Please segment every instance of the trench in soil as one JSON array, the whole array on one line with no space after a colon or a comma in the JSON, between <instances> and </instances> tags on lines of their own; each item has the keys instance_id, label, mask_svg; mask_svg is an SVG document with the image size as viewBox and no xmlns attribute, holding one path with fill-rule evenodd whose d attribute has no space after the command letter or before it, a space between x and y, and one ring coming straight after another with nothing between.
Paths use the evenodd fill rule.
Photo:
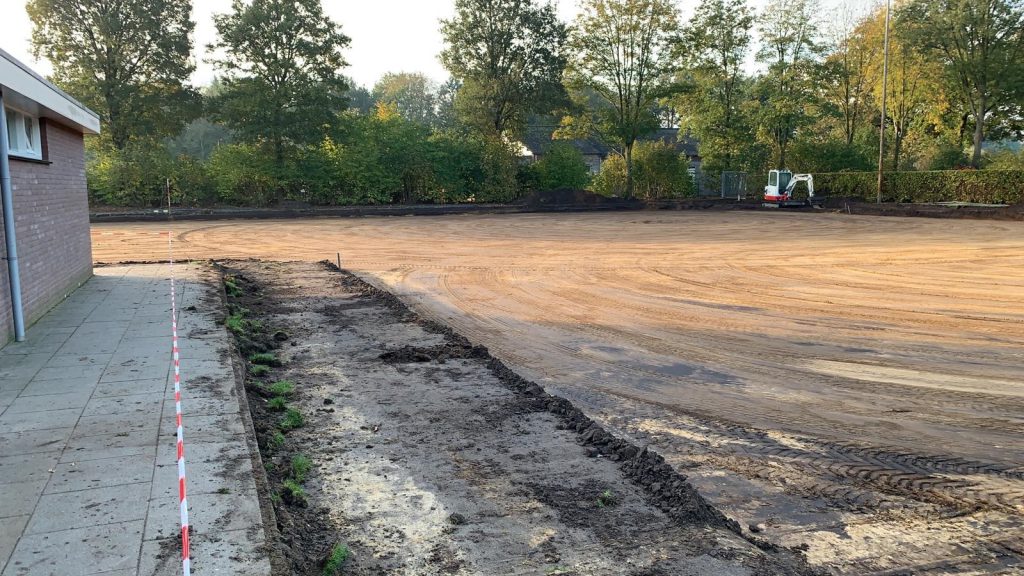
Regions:
<instances>
[{"instance_id":1,"label":"trench in soil","mask_svg":"<svg viewBox=\"0 0 1024 576\"><path fill-rule=\"evenodd\" d=\"M490 354L444 326L421 319L396 298L327 263L265 262L251 260L220 263L228 295L227 321L235 334L253 424L262 457L275 524L267 530L278 574L322 574L329 555L345 548L344 574L738 574L811 574L800 552L762 543L706 502L659 454L611 435L564 399L548 395L541 387L518 376Z\"/></svg>"}]
</instances>

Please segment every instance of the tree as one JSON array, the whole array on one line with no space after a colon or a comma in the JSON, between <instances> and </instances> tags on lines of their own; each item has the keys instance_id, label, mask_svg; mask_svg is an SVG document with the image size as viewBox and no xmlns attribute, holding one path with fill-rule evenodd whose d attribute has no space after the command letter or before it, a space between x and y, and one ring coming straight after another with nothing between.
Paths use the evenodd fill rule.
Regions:
<instances>
[{"instance_id":1,"label":"tree","mask_svg":"<svg viewBox=\"0 0 1024 576\"><path fill-rule=\"evenodd\" d=\"M680 125L686 127L700 139L702 155L707 165L713 166L716 171L736 169L750 141L751 130L742 107L749 84L742 69L750 43L754 14L744 0L705 0L698 7L682 34L676 48L683 62L692 87L675 98L675 108L680 114Z\"/></svg>"},{"instance_id":2,"label":"tree","mask_svg":"<svg viewBox=\"0 0 1024 576\"><path fill-rule=\"evenodd\" d=\"M26 9L34 25L32 43L36 57L43 56L53 64L55 82L99 114L107 126L104 131L116 150L123 150L134 137L160 137L174 135L197 114L198 96L186 83L194 68L190 56L194 24L191 20L191 3L171 0L29 0Z\"/></svg>"},{"instance_id":3,"label":"tree","mask_svg":"<svg viewBox=\"0 0 1024 576\"><path fill-rule=\"evenodd\" d=\"M454 19L442 21L441 29L447 45L440 58L454 78L462 84L456 103L460 116L483 133L500 136L508 132L517 133L524 127L528 114L547 112L564 97L561 79L565 64L564 46L567 34L566 27L558 19L553 5L549 3L539 6L532 0L456 0Z\"/></svg>"},{"instance_id":4,"label":"tree","mask_svg":"<svg viewBox=\"0 0 1024 576\"><path fill-rule=\"evenodd\" d=\"M858 32L867 20L858 21L851 4L845 3L838 12L831 31L831 50L824 63L823 71L826 100L837 110L842 122L843 135L847 146L852 146L859 128L870 110L872 91L880 68L876 66L882 51L882 44Z\"/></svg>"},{"instance_id":5,"label":"tree","mask_svg":"<svg viewBox=\"0 0 1024 576\"><path fill-rule=\"evenodd\" d=\"M1010 103L1021 94L1024 77L1024 11L1020 0L909 0L898 15L897 29L905 29L910 42L922 46L928 54L942 62L948 76L958 90L974 120L972 165L979 168L985 134L986 117L1000 106Z\"/></svg>"},{"instance_id":6,"label":"tree","mask_svg":"<svg viewBox=\"0 0 1024 576\"><path fill-rule=\"evenodd\" d=\"M375 85L372 93L373 99L377 104L385 104L395 107L397 111L404 119L427 126L433 126L437 120L437 95L432 81L422 73L386 73Z\"/></svg>"},{"instance_id":7,"label":"tree","mask_svg":"<svg viewBox=\"0 0 1024 576\"><path fill-rule=\"evenodd\" d=\"M929 118L928 111L933 116L946 107L944 100L946 90L942 78L941 64L926 58L901 28L890 31L890 48L888 85L883 88L881 71L882 65L881 58L873 60L869 66L868 74L872 79L871 91L876 101L882 101L882 90L887 90L885 121L892 130L892 145L890 149L893 160L892 168L898 170L902 167L908 139L914 130L921 131L930 123L939 123L939 118ZM878 9L857 27L858 42L879 45L883 42L885 15L883 10Z\"/></svg>"},{"instance_id":8,"label":"tree","mask_svg":"<svg viewBox=\"0 0 1024 576\"><path fill-rule=\"evenodd\" d=\"M286 143L318 143L337 122L337 115L345 106L346 81L339 71L346 65L340 51L349 45L349 38L340 32L340 27L324 14L320 0L254 0L248 4L240 0L232 0L232 13L213 16L220 39L209 48L225 54L213 62L225 74L223 92L213 103L216 117L233 129L245 141L270 143L278 166L283 163Z\"/></svg>"},{"instance_id":9,"label":"tree","mask_svg":"<svg viewBox=\"0 0 1024 576\"><path fill-rule=\"evenodd\" d=\"M776 168L786 168L787 150L800 127L808 124L812 119L810 108L814 105L814 85L817 55L821 51L816 39L816 25L814 17L817 7L815 0L772 0L764 9L760 27L762 44L757 56L758 61L768 65L767 71L758 84L757 90L760 103L759 121L761 133L771 143L776 155Z\"/></svg>"},{"instance_id":10,"label":"tree","mask_svg":"<svg viewBox=\"0 0 1024 576\"><path fill-rule=\"evenodd\" d=\"M670 73L672 68L669 40L678 30L677 12L672 0L582 0L571 43L574 56L568 67L568 78L577 98L590 114L577 124L587 127L620 147L624 158L626 178L625 193L629 198L634 194L633 150L638 138L654 130L659 124L654 110L658 100L671 95Z\"/></svg>"}]
</instances>

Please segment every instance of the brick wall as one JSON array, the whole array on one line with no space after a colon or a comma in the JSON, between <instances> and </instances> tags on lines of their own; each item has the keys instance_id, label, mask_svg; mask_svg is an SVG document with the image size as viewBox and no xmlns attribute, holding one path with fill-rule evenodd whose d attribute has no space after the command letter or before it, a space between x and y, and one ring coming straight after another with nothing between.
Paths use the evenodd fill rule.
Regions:
<instances>
[{"instance_id":1,"label":"brick wall","mask_svg":"<svg viewBox=\"0 0 1024 576\"><path fill-rule=\"evenodd\" d=\"M34 163L11 158L10 163L22 290L26 322L30 325L92 275L92 260L85 172L83 135L52 121L47 121L41 127L45 134L47 157L51 164ZM6 260L0 269L0 347L14 336ZM0 220L0 255L6 256L2 235L3 228Z\"/></svg>"}]
</instances>

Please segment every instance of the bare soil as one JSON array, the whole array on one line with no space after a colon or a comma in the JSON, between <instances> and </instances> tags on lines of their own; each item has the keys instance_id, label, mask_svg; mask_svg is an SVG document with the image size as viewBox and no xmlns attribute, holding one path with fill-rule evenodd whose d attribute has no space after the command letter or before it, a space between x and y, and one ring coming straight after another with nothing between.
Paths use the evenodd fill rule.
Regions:
<instances>
[{"instance_id":1,"label":"bare soil","mask_svg":"<svg viewBox=\"0 0 1024 576\"><path fill-rule=\"evenodd\" d=\"M1014 574L1024 567L1024 233L1024 223L962 219L886 218L818 212L669 211L590 214L555 214L94 225L94 255L100 261L164 259L168 228L175 231L175 252L195 258L252 257L334 261L340 251L344 266L369 282L394 293L425 318L448 324L528 379L569 400L608 431L661 454L706 499L749 532L780 546L806 546L809 562L838 574Z\"/></svg>"},{"instance_id":2,"label":"bare soil","mask_svg":"<svg viewBox=\"0 0 1024 576\"><path fill-rule=\"evenodd\" d=\"M325 263L225 262L225 272L242 291L231 298L231 310L260 325L238 343L243 354L272 351L283 365L256 377L249 366L246 386L263 459L267 463L283 553L293 574L319 574L332 545L341 541L352 550L344 574L615 574L652 575L811 574L800 555L742 535L740 527L712 507L659 454L612 436L564 399L554 398L448 328L422 320L396 299ZM274 446L271 439L282 416L268 405L270 382L287 379L297 386L288 403L305 414L306 426L286 432L284 445ZM314 462L303 500L280 487L292 473L290 463L299 452Z\"/></svg>"}]
</instances>

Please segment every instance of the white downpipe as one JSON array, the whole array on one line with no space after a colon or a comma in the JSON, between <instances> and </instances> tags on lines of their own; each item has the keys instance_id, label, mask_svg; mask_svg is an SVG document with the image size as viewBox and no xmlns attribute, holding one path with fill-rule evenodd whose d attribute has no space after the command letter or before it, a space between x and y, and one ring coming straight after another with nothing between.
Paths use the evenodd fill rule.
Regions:
<instances>
[{"instance_id":1,"label":"white downpipe","mask_svg":"<svg viewBox=\"0 0 1024 576\"><path fill-rule=\"evenodd\" d=\"M5 234L5 242L15 335L15 339L20 342L25 340L25 326L22 303L20 275L18 263L15 223L9 161L9 143L7 119L4 104L3 92L0 90L0 195L2 195L3 222Z\"/></svg>"}]
</instances>

